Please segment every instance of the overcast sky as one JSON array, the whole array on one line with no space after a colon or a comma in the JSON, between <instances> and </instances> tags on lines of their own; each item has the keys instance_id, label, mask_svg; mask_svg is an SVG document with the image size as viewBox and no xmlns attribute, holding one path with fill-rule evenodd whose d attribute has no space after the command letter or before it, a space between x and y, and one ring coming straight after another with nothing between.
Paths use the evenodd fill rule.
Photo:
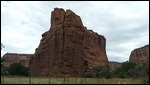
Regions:
<instances>
[{"instance_id":1,"label":"overcast sky","mask_svg":"<svg viewBox=\"0 0 150 85\"><path fill-rule=\"evenodd\" d=\"M67 9L70 9L80 16L84 25L88 28L101 35L104 35L106 39L106 48L107 54L109 61L116 61L120 62L127 61L129 58L131 51L135 49L146 45L149 44L149 2L147 1L94 1L40 1L37 2L33 1L19 1L21 2L15 1L1 1L1 43L3 43L5 47L1 51L1 56L8 52L11 53L22 53L33 54L38 46L42 37L41 36L44 32L49 30L50 28L50 24L51 12L55 7Z\"/></svg>"}]
</instances>

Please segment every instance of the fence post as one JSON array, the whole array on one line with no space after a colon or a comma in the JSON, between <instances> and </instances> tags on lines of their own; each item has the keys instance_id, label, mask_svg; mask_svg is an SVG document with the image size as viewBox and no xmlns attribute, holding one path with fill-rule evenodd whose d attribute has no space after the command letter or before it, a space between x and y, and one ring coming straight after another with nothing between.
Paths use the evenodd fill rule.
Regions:
<instances>
[{"instance_id":1,"label":"fence post","mask_svg":"<svg viewBox=\"0 0 150 85\"><path fill-rule=\"evenodd\" d=\"M77 76L76 78L76 85L77 83Z\"/></svg>"},{"instance_id":2,"label":"fence post","mask_svg":"<svg viewBox=\"0 0 150 85\"><path fill-rule=\"evenodd\" d=\"M4 75L2 75L3 79L2 83L4 84Z\"/></svg>"},{"instance_id":3,"label":"fence post","mask_svg":"<svg viewBox=\"0 0 150 85\"><path fill-rule=\"evenodd\" d=\"M29 76L29 84L31 84L31 76Z\"/></svg>"},{"instance_id":4,"label":"fence post","mask_svg":"<svg viewBox=\"0 0 150 85\"><path fill-rule=\"evenodd\" d=\"M49 75L49 83L50 85L50 81L51 77Z\"/></svg>"},{"instance_id":5,"label":"fence post","mask_svg":"<svg viewBox=\"0 0 150 85\"><path fill-rule=\"evenodd\" d=\"M64 85L65 83L65 76L64 78Z\"/></svg>"}]
</instances>

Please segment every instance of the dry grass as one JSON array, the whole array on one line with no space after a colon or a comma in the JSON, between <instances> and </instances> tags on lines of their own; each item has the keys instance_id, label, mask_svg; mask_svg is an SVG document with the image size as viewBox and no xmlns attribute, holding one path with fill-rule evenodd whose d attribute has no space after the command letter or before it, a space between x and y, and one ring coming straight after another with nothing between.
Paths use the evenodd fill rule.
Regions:
<instances>
[{"instance_id":1,"label":"dry grass","mask_svg":"<svg viewBox=\"0 0 150 85\"><path fill-rule=\"evenodd\" d=\"M1 77L1 84L31 84L29 83L34 84L50 84L48 83L53 84L141 84L143 83L143 79L141 78L136 79L130 78L124 78L126 79L118 78L113 78L109 79L101 78L66 78L60 77L62 78L58 77L57 78L55 77L50 78L48 77L39 77L35 76L37 77L34 76L30 78L29 77L17 76L5 76L4 79L2 75ZM31 78L31 83L30 81Z\"/></svg>"}]
</instances>

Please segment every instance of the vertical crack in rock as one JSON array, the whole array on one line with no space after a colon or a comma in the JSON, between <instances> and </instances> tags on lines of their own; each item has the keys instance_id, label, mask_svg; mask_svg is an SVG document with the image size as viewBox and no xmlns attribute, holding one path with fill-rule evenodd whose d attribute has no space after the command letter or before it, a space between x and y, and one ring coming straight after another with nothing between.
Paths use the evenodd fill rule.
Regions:
<instances>
[{"instance_id":1,"label":"vertical crack in rock","mask_svg":"<svg viewBox=\"0 0 150 85\"><path fill-rule=\"evenodd\" d=\"M64 25L66 12L65 12L64 16L63 27L63 43L62 54L64 52L64 48L65 40L65 29Z\"/></svg>"}]
</instances>

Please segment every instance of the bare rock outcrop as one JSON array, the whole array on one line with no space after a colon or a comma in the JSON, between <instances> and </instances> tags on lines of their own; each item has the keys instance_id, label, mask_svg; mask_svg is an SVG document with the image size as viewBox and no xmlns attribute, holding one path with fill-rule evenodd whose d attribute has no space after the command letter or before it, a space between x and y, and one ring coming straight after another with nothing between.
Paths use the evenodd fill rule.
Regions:
<instances>
[{"instance_id":1,"label":"bare rock outcrop","mask_svg":"<svg viewBox=\"0 0 150 85\"><path fill-rule=\"evenodd\" d=\"M142 64L150 62L149 61L149 45L145 45L144 47L138 48L133 50L130 55L129 60L129 61L133 62L137 64Z\"/></svg>"},{"instance_id":2,"label":"bare rock outcrop","mask_svg":"<svg viewBox=\"0 0 150 85\"><path fill-rule=\"evenodd\" d=\"M42 38L38 48L36 50L32 58L29 66L30 74L33 75L37 75L56 76L72 76L70 77L78 76L82 76L84 71L89 70L95 65L99 64L103 64L104 68L109 70L109 66L108 59L106 53L106 40L104 36L100 35L99 35L91 30L87 30L86 27L83 26L82 21L80 17L70 10L63 11L65 10L60 8L55 8L53 12L52 10L51 17L51 26L50 30L42 34Z\"/></svg>"}]
</instances>

